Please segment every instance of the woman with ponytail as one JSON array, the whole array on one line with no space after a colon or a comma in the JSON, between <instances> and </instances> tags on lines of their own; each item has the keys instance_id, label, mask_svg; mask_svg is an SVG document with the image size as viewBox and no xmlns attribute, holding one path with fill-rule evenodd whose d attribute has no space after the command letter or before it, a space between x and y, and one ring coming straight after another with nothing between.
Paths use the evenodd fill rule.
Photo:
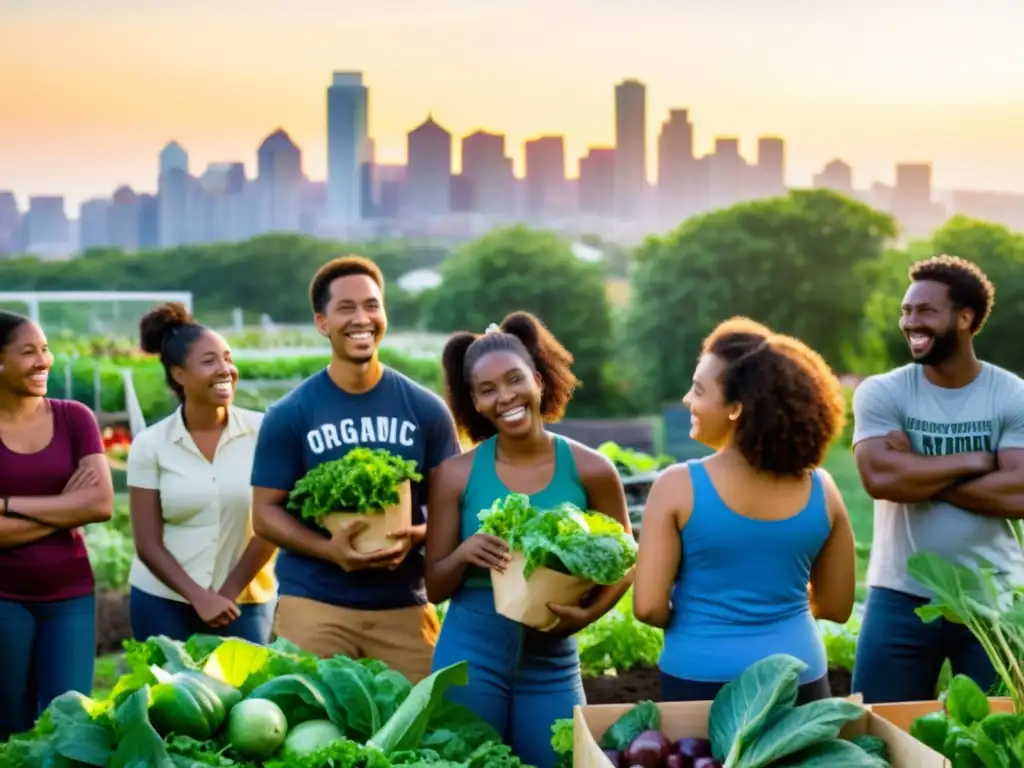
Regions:
<instances>
[{"instance_id":1,"label":"woman with ponytail","mask_svg":"<svg viewBox=\"0 0 1024 768\"><path fill-rule=\"evenodd\" d=\"M512 492L528 495L534 505L544 508L568 502L609 515L630 530L623 486L613 465L598 452L548 431L544 424L561 418L577 383L571 369L572 356L533 315L517 311L482 335L460 332L451 338L442 353L448 403L458 427L477 447L442 463L431 475L428 509L426 584L429 598L434 604L451 599L434 657L435 670L466 659L470 667L470 684L450 691L447 697L485 717L524 762L540 768L552 768L556 759L549 740L554 720L571 717L574 706L585 703L574 634L610 610L628 588L627 582L601 589L584 607L550 606L560 621L553 632L537 632L495 613L489 571L505 569L510 555L503 540L479 532L478 513Z\"/></svg>"},{"instance_id":2,"label":"woman with ponytail","mask_svg":"<svg viewBox=\"0 0 1024 768\"><path fill-rule=\"evenodd\" d=\"M160 357L167 383L181 404L171 415L138 434L130 449L127 470L132 528L137 552L131 571L130 616L133 634L139 641L158 634L182 641L197 633L237 636L255 643L268 643L276 598L276 583L271 560L276 547L254 536L251 519L250 473L262 414L232 405L238 374L228 344L218 333L196 322L183 305L169 302L144 315L140 325L141 348Z\"/></svg>"}]
</instances>

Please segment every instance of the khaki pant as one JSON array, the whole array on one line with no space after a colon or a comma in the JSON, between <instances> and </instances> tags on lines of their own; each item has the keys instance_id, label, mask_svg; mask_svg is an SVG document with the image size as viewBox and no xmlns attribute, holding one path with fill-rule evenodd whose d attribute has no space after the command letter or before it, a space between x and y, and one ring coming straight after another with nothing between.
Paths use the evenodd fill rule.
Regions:
<instances>
[{"instance_id":1,"label":"khaki pant","mask_svg":"<svg viewBox=\"0 0 1024 768\"><path fill-rule=\"evenodd\" d=\"M278 601L274 630L276 635L292 642L307 652L326 658L340 654L355 658L375 658L407 676L414 684L431 674L432 654L441 628L433 605L374 611L350 609L295 596L281 596Z\"/></svg>"}]
</instances>

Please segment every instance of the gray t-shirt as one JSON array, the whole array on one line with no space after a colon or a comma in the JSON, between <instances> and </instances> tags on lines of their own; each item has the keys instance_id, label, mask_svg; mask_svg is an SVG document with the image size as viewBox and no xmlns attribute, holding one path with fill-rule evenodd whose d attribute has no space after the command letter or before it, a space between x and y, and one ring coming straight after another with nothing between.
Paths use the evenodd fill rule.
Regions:
<instances>
[{"instance_id":1,"label":"gray t-shirt","mask_svg":"<svg viewBox=\"0 0 1024 768\"><path fill-rule=\"evenodd\" d=\"M1024 448L1024 380L997 366L983 363L980 375L968 386L956 389L936 387L925 378L923 366L912 364L864 380L854 392L854 444L898 430L907 434L916 454L931 455ZM974 569L981 559L987 560L1017 583L1024 583L1024 552L1015 540L1008 520L979 515L938 500L909 504L878 500L874 501L874 537L868 573L868 586L883 587L927 598L931 593L907 574L907 559L916 552L932 552Z\"/></svg>"}]
</instances>

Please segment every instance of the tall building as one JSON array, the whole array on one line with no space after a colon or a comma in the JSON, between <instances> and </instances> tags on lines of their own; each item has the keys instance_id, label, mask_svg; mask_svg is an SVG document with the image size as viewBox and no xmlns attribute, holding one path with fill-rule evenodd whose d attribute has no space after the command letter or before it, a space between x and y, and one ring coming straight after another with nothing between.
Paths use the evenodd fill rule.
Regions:
<instances>
[{"instance_id":1,"label":"tall building","mask_svg":"<svg viewBox=\"0 0 1024 768\"><path fill-rule=\"evenodd\" d=\"M662 126L658 141L658 176L657 185L659 217L663 223L677 224L700 209L696 186L696 159L694 155L694 128L687 109L672 109Z\"/></svg>"},{"instance_id":2,"label":"tall building","mask_svg":"<svg viewBox=\"0 0 1024 768\"><path fill-rule=\"evenodd\" d=\"M616 166L615 185L616 211L624 218L635 219L641 216L646 192L646 86L636 79L628 79L615 86L615 160Z\"/></svg>"},{"instance_id":3,"label":"tall building","mask_svg":"<svg viewBox=\"0 0 1024 768\"><path fill-rule=\"evenodd\" d=\"M614 215L615 205L615 148L590 147L586 156L579 160L578 173L578 204L581 213L609 216Z\"/></svg>"},{"instance_id":4,"label":"tall building","mask_svg":"<svg viewBox=\"0 0 1024 768\"><path fill-rule=\"evenodd\" d=\"M111 200L110 206L107 211L106 232L109 245L129 253L138 252L140 244L139 197L129 186L121 186L115 192Z\"/></svg>"},{"instance_id":5,"label":"tall building","mask_svg":"<svg viewBox=\"0 0 1024 768\"><path fill-rule=\"evenodd\" d=\"M210 163L199 180L203 202L202 210L204 242L229 242L242 240L249 236L254 227L247 204L246 190L247 180L244 164L240 162Z\"/></svg>"},{"instance_id":6,"label":"tall building","mask_svg":"<svg viewBox=\"0 0 1024 768\"><path fill-rule=\"evenodd\" d=\"M755 179L753 192L759 197L772 197L784 194L786 190L785 177L785 144L782 138L765 136L758 139L758 153L757 166L753 169Z\"/></svg>"},{"instance_id":7,"label":"tall building","mask_svg":"<svg viewBox=\"0 0 1024 768\"><path fill-rule=\"evenodd\" d=\"M822 171L814 175L812 181L812 186L817 189L828 189L847 196L852 196L854 192L853 177L853 171L850 165L839 159L834 159L825 165Z\"/></svg>"},{"instance_id":8,"label":"tall building","mask_svg":"<svg viewBox=\"0 0 1024 768\"><path fill-rule=\"evenodd\" d=\"M402 211L414 215L445 215L451 212L452 134L428 115L425 121L407 134L407 166L402 199Z\"/></svg>"},{"instance_id":9,"label":"tall building","mask_svg":"<svg viewBox=\"0 0 1024 768\"><path fill-rule=\"evenodd\" d=\"M149 194L142 194L139 198L139 244L140 250L151 250L159 247L159 201L156 196Z\"/></svg>"},{"instance_id":10,"label":"tall building","mask_svg":"<svg viewBox=\"0 0 1024 768\"><path fill-rule=\"evenodd\" d=\"M710 187L709 204L712 210L727 207L751 195L745 193L745 182L748 178L748 167L739 150L739 142L737 138L729 137L716 137L714 154L710 156Z\"/></svg>"},{"instance_id":11,"label":"tall building","mask_svg":"<svg viewBox=\"0 0 1024 768\"><path fill-rule=\"evenodd\" d=\"M524 148L526 173L525 206L527 215L534 220L541 220L565 213L567 208L567 187L565 173L564 136L544 136L525 142Z\"/></svg>"},{"instance_id":12,"label":"tall building","mask_svg":"<svg viewBox=\"0 0 1024 768\"><path fill-rule=\"evenodd\" d=\"M367 157L368 141L368 91L361 72L334 72L331 86L327 87L327 139L328 217L333 224L344 225L359 221L363 217L365 168L373 159Z\"/></svg>"},{"instance_id":13,"label":"tall building","mask_svg":"<svg viewBox=\"0 0 1024 768\"><path fill-rule=\"evenodd\" d=\"M265 139L259 148L257 154L259 202L258 232L297 232L301 230L302 197L304 180L301 151L284 130L279 128Z\"/></svg>"},{"instance_id":14,"label":"tall building","mask_svg":"<svg viewBox=\"0 0 1024 768\"><path fill-rule=\"evenodd\" d=\"M63 196L37 196L29 198L29 206L23 221L26 251L47 258L53 257L64 258L71 255L70 249L72 240L70 224L65 211L65 202Z\"/></svg>"},{"instance_id":15,"label":"tall building","mask_svg":"<svg viewBox=\"0 0 1024 768\"><path fill-rule=\"evenodd\" d=\"M902 163L896 165L896 182L893 188L891 210L894 216L898 219L905 234L909 236L924 236L940 225L944 216L944 207L933 200L932 177L932 167L930 163Z\"/></svg>"},{"instance_id":16,"label":"tall building","mask_svg":"<svg viewBox=\"0 0 1024 768\"><path fill-rule=\"evenodd\" d=\"M0 256L12 255L20 252L22 248L22 219L14 193L7 191L0 191Z\"/></svg>"},{"instance_id":17,"label":"tall building","mask_svg":"<svg viewBox=\"0 0 1024 768\"><path fill-rule=\"evenodd\" d=\"M514 177L511 158L506 155L505 136L479 130L462 138L461 153L461 175L469 186L471 210L488 214L508 215L514 212Z\"/></svg>"},{"instance_id":18,"label":"tall building","mask_svg":"<svg viewBox=\"0 0 1024 768\"><path fill-rule=\"evenodd\" d=\"M79 207L78 226L78 250L82 252L106 247L110 245L108 230L108 216L111 204L110 200L106 198L94 198L82 202Z\"/></svg>"},{"instance_id":19,"label":"tall building","mask_svg":"<svg viewBox=\"0 0 1024 768\"><path fill-rule=\"evenodd\" d=\"M194 206L190 204L191 180L187 153L179 143L172 141L165 146L159 156L158 198L159 204L159 247L164 248L173 248L188 242L191 228L189 218Z\"/></svg>"}]
</instances>

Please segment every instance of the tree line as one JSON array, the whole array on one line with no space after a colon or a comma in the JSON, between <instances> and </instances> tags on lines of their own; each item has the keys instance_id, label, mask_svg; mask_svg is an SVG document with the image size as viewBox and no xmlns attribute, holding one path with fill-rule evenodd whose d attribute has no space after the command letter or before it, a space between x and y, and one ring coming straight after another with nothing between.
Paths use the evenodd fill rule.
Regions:
<instances>
[{"instance_id":1,"label":"tree line","mask_svg":"<svg viewBox=\"0 0 1024 768\"><path fill-rule=\"evenodd\" d=\"M884 370L909 359L897 320L911 262L945 252L975 261L996 284L996 309L978 340L978 351L986 360L1024 373L1024 353L1012 342L1011 329L1024 305L1024 235L987 222L955 216L927 240L897 246L898 229L893 217L828 191L797 191L780 197L744 203L687 220L671 233L648 237L638 248L605 247L605 262L583 262L557 234L520 227L496 230L456 250L427 243L393 241L348 245L293 235L271 235L236 244L195 246L131 255L109 250L90 252L70 262L56 264L30 259L0 260L0 284L7 290L188 290L194 294L198 315L237 307L285 322L308 322L310 313L306 293L310 276L323 261L343 253L360 253L376 260L388 280L387 301L391 326L446 332L467 329L479 332L514 309L536 312L576 357L576 371L583 382L571 415L615 416L650 412L686 393L702 338L722 319L741 313L803 339L820 352L837 372L864 375ZM442 285L416 295L404 293L393 281L410 270L439 268ZM607 288L608 277L627 277L630 296L625 308L614 309Z\"/></svg>"}]
</instances>

